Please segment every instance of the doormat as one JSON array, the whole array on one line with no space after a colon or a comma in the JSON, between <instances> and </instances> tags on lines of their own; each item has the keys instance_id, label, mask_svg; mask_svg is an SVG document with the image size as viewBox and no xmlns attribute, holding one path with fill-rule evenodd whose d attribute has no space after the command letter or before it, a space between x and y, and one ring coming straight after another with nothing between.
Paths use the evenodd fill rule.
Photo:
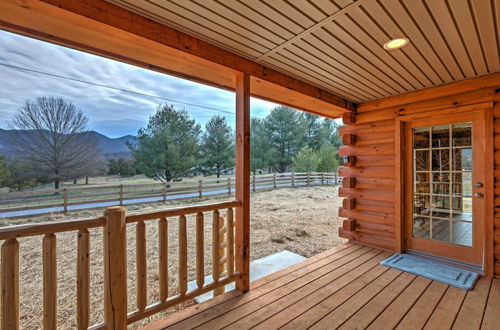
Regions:
<instances>
[{"instance_id":1,"label":"doormat","mask_svg":"<svg viewBox=\"0 0 500 330\"><path fill-rule=\"evenodd\" d=\"M476 282L480 275L476 273L451 266L442 264L406 254L394 254L380 263L380 264L393 268L404 271L440 282L459 288L466 290L472 290Z\"/></svg>"}]
</instances>

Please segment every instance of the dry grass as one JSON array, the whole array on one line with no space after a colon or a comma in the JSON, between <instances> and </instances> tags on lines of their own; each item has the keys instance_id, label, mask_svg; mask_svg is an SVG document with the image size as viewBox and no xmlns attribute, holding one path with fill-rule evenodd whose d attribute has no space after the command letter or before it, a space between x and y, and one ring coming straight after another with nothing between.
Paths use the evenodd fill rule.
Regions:
<instances>
[{"instance_id":1,"label":"dry grass","mask_svg":"<svg viewBox=\"0 0 500 330\"><path fill-rule=\"evenodd\" d=\"M341 221L337 216L337 210L340 205L340 200L337 196L337 187L287 188L257 193L252 195L251 254L253 260L286 249L307 257L317 254L344 242L336 233ZM41 329L42 313L42 284L41 237L20 238L21 329ZM62 233L57 235L58 247L58 323L61 329L75 328L76 287L76 233ZM91 324L103 321L103 275L102 252L102 229L92 229L91 234ZM147 223L148 271L148 304L158 300L158 280L157 269L158 265L157 222L151 221ZM177 293L177 258L178 252L177 219L169 219L169 281L170 295ZM127 232L128 246L128 262L129 310L132 311L135 304L135 227L130 225ZM194 217L188 217L188 236L189 280L195 279L195 256L194 243L195 236ZM59 215L39 217L29 221L43 221L93 217L101 215L102 210L90 210L67 216ZM205 214L205 246L206 275L211 273L210 247L211 235L211 214ZM127 206L127 213L145 212L166 207L163 203L142 205ZM183 307L180 306L137 323L133 327L147 323Z\"/></svg>"}]
</instances>

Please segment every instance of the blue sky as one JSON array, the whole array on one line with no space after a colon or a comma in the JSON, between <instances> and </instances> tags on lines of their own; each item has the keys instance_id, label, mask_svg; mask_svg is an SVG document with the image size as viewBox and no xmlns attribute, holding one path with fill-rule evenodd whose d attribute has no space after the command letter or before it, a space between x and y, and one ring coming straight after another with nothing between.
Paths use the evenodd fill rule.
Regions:
<instances>
[{"instance_id":1,"label":"blue sky","mask_svg":"<svg viewBox=\"0 0 500 330\"><path fill-rule=\"evenodd\" d=\"M234 93L136 67L126 64L7 32L0 31L0 64L7 64L92 82L204 106L234 113L235 107ZM203 125L216 113L225 116L229 123L234 126L234 115L158 99L51 77L45 75L13 69L0 65L0 128L9 129L13 114L28 100L43 96L56 96L65 98L73 103L90 118L89 129L97 131L111 137L117 137L129 134L136 134L137 130L146 124L148 119L155 111L158 104L167 102L179 108L185 108L191 116ZM251 103L252 116L264 118L276 104L252 98Z\"/></svg>"}]
</instances>

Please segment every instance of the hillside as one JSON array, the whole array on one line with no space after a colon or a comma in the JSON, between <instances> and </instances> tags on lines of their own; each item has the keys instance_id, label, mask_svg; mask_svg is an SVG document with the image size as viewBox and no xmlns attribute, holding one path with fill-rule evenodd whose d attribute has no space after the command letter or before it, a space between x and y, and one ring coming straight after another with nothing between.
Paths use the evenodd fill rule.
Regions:
<instances>
[{"instance_id":1,"label":"hillside","mask_svg":"<svg viewBox=\"0 0 500 330\"><path fill-rule=\"evenodd\" d=\"M128 142L134 143L136 139L133 135L128 135L116 138L111 138L95 131L87 131L89 132L80 133L90 136L90 138L94 140L102 152L106 159L122 157L126 158L130 157L130 151L126 144ZM16 152L12 145L11 141L15 136L17 130L8 130L0 129L0 154L10 157L15 156Z\"/></svg>"}]
</instances>

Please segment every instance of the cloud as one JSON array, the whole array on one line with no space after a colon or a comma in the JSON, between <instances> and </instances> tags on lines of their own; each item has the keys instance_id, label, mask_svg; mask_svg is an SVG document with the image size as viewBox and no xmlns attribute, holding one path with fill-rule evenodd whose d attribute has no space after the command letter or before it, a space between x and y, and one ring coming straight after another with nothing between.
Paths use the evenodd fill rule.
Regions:
<instances>
[{"instance_id":1,"label":"cloud","mask_svg":"<svg viewBox=\"0 0 500 330\"><path fill-rule=\"evenodd\" d=\"M233 93L197 83L147 70L105 58L6 32L0 31L0 63L8 64L118 88L204 106L235 113L235 97ZM7 128L15 112L28 100L43 96L55 96L62 97L72 102L90 118L90 128L112 137L135 133L155 111L158 104L168 103L187 110L190 115L203 125L216 113L225 116L230 124L234 126L234 115L164 100L52 77L41 74L13 69L0 65L0 76L3 84L0 90L0 127ZM252 98L251 102L252 116L263 117L277 104Z\"/></svg>"}]
</instances>

